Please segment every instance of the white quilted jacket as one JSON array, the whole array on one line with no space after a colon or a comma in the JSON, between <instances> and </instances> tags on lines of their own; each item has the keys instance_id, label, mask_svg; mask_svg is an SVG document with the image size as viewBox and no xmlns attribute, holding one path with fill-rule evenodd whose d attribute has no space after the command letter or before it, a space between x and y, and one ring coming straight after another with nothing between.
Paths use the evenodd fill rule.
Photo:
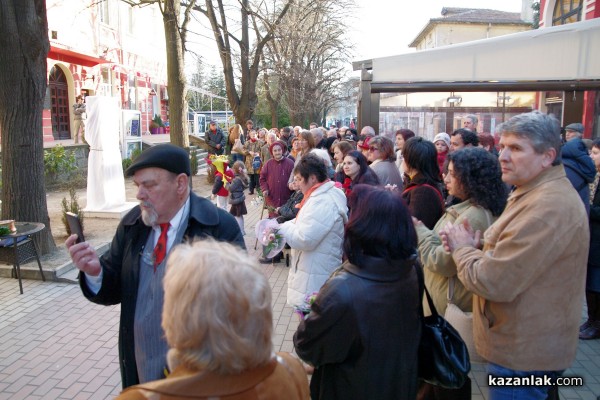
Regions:
<instances>
[{"instance_id":1,"label":"white quilted jacket","mask_svg":"<svg viewBox=\"0 0 600 400\"><path fill-rule=\"evenodd\" d=\"M294 308L304 309L306 305L306 297L314 292L318 292L333 271L342 264L342 245L344 233L344 225L347 221L347 211L346 198L343 192L330 181L317 188L310 196L299 212L296 219L283 223L280 227L280 232L285 238L291 249L292 257L288 279L287 303Z\"/></svg>"}]
</instances>

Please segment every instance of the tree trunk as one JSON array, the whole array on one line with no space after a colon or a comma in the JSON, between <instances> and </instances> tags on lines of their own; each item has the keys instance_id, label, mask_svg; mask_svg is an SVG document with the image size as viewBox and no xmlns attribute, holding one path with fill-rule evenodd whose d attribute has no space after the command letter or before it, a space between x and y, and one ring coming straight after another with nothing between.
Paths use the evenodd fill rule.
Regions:
<instances>
[{"instance_id":1,"label":"tree trunk","mask_svg":"<svg viewBox=\"0 0 600 400\"><path fill-rule=\"evenodd\" d=\"M169 110L170 132L170 140L172 144L185 148L189 147L189 142L187 122L187 91L186 80L184 70L184 59L183 42L180 33L178 22L178 18L181 9L180 2L175 0L166 0L164 6L163 19L165 32L167 59L167 72L169 89Z\"/></svg>"},{"instance_id":2,"label":"tree trunk","mask_svg":"<svg viewBox=\"0 0 600 400\"><path fill-rule=\"evenodd\" d=\"M42 114L47 87L47 54L49 50L48 30L45 0L1 0L0 5L0 125L2 149L2 219L14 219L18 221L39 222L46 224L46 229L34 236L43 255L56 249L52 236L47 207L44 177Z\"/></svg>"},{"instance_id":3,"label":"tree trunk","mask_svg":"<svg viewBox=\"0 0 600 400\"><path fill-rule=\"evenodd\" d=\"M271 94L268 70L263 58L262 62L263 64L263 84L265 92L271 115L271 127L278 127L277 103Z\"/></svg>"}]
</instances>

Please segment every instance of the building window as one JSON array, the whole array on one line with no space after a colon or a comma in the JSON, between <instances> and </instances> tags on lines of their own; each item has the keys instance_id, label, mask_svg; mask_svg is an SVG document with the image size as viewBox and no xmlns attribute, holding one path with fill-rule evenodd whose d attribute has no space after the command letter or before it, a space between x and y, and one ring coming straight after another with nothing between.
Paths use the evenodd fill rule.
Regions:
<instances>
[{"instance_id":1,"label":"building window","mask_svg":"<svg viewBox=\"0 0 600 400\"><path fill-rule=\"evenodd\" d=\"M582 1L578 0L556 0L556 1L553 13L552 25L562 25L577 22L581 20L582 5Z\"/></svg>"},{"instance_id":2,"label":"building window","mask_svg":"<svg viewBox=\"0 0 600 400\"><path fill-rule=\"evenodd\" d=\"M134 20L133 7L129 7L128 10L128 33L130 34L134 34Z\"/></svg>"},{"instance_id":3,"label":"building window","mask_svg":"<svg viewBox=\"0 0 600 400\"><path fill-rule=\"evenodd\" d=\"M110 1L108 0L100 0L97 4L98 12L99 21L105 24L110 25Z\"/></svg>"}]
</instances>

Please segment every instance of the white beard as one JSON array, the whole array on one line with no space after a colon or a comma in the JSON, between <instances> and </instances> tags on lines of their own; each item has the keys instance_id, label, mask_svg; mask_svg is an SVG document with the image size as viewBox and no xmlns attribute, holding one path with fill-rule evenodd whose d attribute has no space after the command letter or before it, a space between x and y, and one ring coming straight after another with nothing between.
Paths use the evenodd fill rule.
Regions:
<instances>
[{"instance_id":1,"label":"white beard","mask_svg":"<svg viewBox=\"0 0 600 400\"><path fill-rule=\"evenodd\" d=\"M150 210L148 210L144 208L142 208L142 215L141 213L143 223L147 226L153 227L157 224L158 216L158 215L152 204L148 202L142 202L142 204L146 207L150 208Z\"/></svg>"}]
</instances>

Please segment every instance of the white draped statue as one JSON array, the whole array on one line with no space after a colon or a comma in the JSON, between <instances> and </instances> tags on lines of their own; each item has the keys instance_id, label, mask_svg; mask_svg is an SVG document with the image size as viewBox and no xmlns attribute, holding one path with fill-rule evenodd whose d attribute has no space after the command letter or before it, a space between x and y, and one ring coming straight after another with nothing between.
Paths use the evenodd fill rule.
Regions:
<instances>
[{"instance_id":1,"label":"white draped statue","mask_svg":"<svg viewBox=\"0 0 600 400\"><path fill-rule=\"evenodd\" d=\"M102 96L87 96L86 101L86 109L87 117L85 138L90 147L88 162L87 199L86 212L101 211L109 211L123 206L126 200L125 187L120 150L120 138L119 131L120 111L117 98Z\"/></svg>"}]
</instances>

